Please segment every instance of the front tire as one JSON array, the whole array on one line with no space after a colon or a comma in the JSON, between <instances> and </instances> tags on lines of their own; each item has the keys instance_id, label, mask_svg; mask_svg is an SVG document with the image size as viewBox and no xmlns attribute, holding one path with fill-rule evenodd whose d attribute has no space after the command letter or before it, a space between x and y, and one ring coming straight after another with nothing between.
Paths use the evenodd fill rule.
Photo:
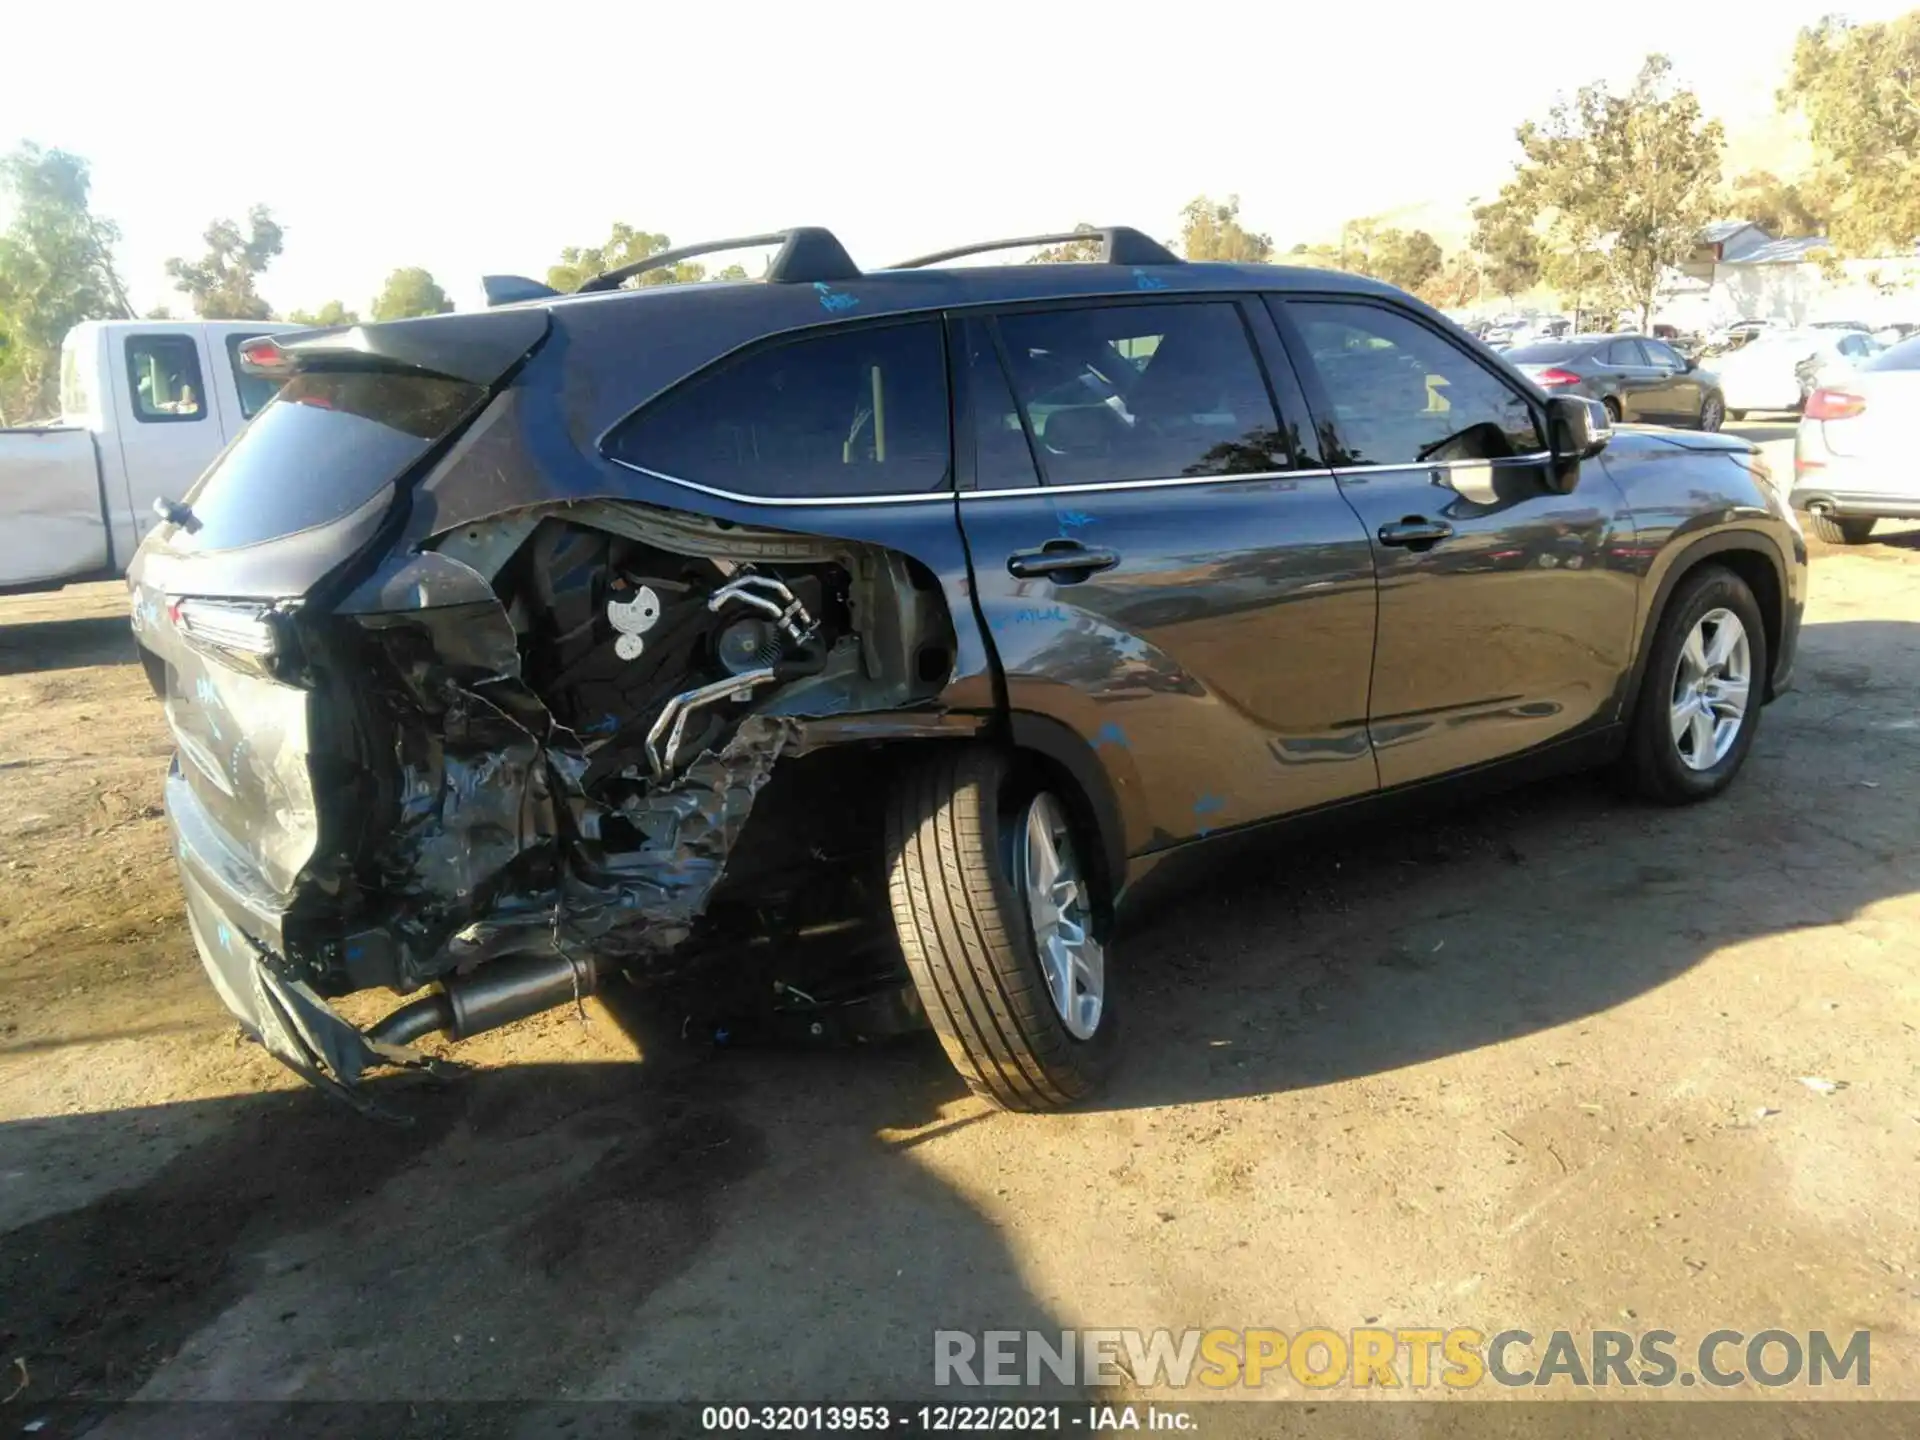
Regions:
<instances>
[{"instance_id":1,"label":"front tire","mask_svg":"<svg viewBox=\"0 0 1920 1440\"><path fill-rule=\"evenodd\" d=\"M1870 538L1876 521L1874 517L1839 517L1815 512L1809 515L1812 531L1816 537L1826 543L1836 545L1860 545Z\"/></svg>"},{"instance_id":2,"label":"front tire","mask_svg":"<svg viewBox=\"0 0 1920 1440\"><path fill-rule=\"evenodd\" d=\"M1752 592L1740 577L1719 565L1707 565L1683 579L1669 600L1651 647L1623 761L1626 778L1640 796L1664 805L1692 803L1720 793L1733 781L1751 748L1759 719L1770 659L1762 616Z\"/></svg>"},{"instance_id":3,"label":"front tire","mask_svg":"<svg viewBox=\"0 0 1920 1440\"><path fill-rule=\"evenodd\" d=\"M1105 954L1105 908L1082 856L1093 854L1092 837L1079 833L1060 797L1017 769L1009 755L988 746L946 746L903 772L890 802L888 823L889 895L897 931L916 990L950 1060L972 1091L999 1107L1019 1111L1059 1110L1092 1094L1112 1066L1116 1029Z\"/></svg>"}]
</instances>

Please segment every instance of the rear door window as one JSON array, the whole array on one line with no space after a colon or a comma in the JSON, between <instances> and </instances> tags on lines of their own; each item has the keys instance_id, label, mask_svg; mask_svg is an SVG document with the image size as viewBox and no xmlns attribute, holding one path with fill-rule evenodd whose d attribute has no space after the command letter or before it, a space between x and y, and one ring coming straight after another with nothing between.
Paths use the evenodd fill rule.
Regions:
<instances>
[{"instance_id":1,"label":"rear door window","mask_svg":"<svg viewBox=\"0 0 1920 1440\"><path fill-rule=\"evenodd\" d=\"M1333 410L1334 422L1351 465L1407 465L1437 460L1494 459L1537 454L1545 448L1532 406L1512 384L1482 366L1473 356L1412 317L1383 305L1338 301L1288 301L1282 309L1298 331Z\"/></svg>"},{"instance_id":2,"label":"rear door window","mask_svg":"<svg viewBox=\"0 0 1920 1440\"><path fill-rule=\"evenodd\" d=\"M864 325L774 344L718 365L670 391L615 428L605 447L612 458L666 478L771 500L921 494L948 488L950 471L949 409L943 329L937 320Z\"/></svg>"},{"instance_id":3,"label":"rear door window","mask_svg":"<svg viewBox=\"0 0 1920 1440\"><path fill-rule=\"evenodd\" d=\"M1606 363L1614 366L1633 367L1643 366L1648 363L1638 341L1627 339L1611 342L1606 349L1604 357Z\"/></svg>"},{"instance_id":4,"label":"rear door window","mask_svg":"<svg viewBox=\"0 0 1920 1440\"><path fill-rule=\"evenodd\" d=\"M1642 347L1646 352L1652 364L1665 366L1674 370L1685 370L1685 362L1682 357L1668 346L1658 341L1644 341Z\"/></svg>"},{"instance_id":5,"label":"rear door window","mask_svg":"<svg viewBox=\"0 0 1920 1440\"><path fill-rule=\"evenodd\" d=\"M1915 336L1890 347L1865 363L1861 368L1876 371L1920 371L1920 336Z\"/></svg>"},{"instance_id":6,"label":"rear door window","mask_svg":"<svg viewBox=\"0 0 1920 1440\"><path fill-rule=\"evenodd\" d=\"M196 524L179 542L199 550L229 549L295 533L348 516L417 462L486 397L483 387L443 378L385 372L341 371L294 375L279 392L280 403L267 406L200 479L185 500Z\"/></svg>"},{"instance_id":7,"label":"rear door window","mask_svg":"<svg viewBox=\"0 0 1920 1440\"><path fill-rule=\"evenodd\" d=\"M196 342L191 335L173 334L131 335L124 341L130 396L136 421L143 423L175 423L200 421L207 416L206 392Z\"/></svg>"},{"instance_id":8,"label":"rear door window","mask_svg":"<svg viewBox=\"0 0 1920 1440\"><path fill-rule=\"evenodd\" d=\"M1002 314L997 323L1021 417L980 415L986 433L1003 434L1023 417L1047 484L1056 485L1275 472L1290 463L1267 385L1237 303L1227 301L1082 307Z\"/></svg>"}]
</instances>

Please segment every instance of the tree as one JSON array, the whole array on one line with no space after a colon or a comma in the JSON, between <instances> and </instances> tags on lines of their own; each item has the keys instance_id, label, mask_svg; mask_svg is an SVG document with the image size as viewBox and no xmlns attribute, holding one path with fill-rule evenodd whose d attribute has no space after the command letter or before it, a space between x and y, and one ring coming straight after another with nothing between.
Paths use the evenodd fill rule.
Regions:
<instances>
[{"instance_id":1,"label":"tree","mask_svg":"<svg viewBox=\"0 0 1920 1440\"><path fill-rule=\"evenodd\" d=\"M1542 261L1540 241L1527 220L1507 197L1503 197L1473 210L1475 229L1470 243L1479 260L1486 285L1511 303L1516 295L1533 288L1541 279Z\"/></svg>"},{"instance_id":2,"label":"tree","mask_svg":"<svg viewBox=\"0 0 1920 1440\"><path fill-rule=\"evenodd\" d=\"M1553 252L1569 258L1577 304L1592 299L1587 282L1632 306L1646 326L1665 272L1685 260L1718 207L1723 130L1718 120L1705 120L1696 94L1671 84L1671 64L1663 55L1648 56L1631 90L1624 97L1611 94L1603 83L1582 87L1572 102L1557 103L1543 123L1526 122L1517 133L1524 157L1502 197L1526 223L1544 223Z\"/></svg>"},{"instance_id":3,"label":"tree","mask_svg":"<svg viewBox=\"0 0 1920 1440\"><path fill-rule=\"evenodd\" d=\"M254 205L248 213L248 232L245 236L231 219L214 220L203 236L209 253L195 263L176 257L166 261L166 272L174 279L176 288L190 297L196 313L203 318L261 320L272 318L271 306L257 294L256 279L283 250L283 232L266 205Z\"/></svg>"},{"instance_id":4,"label":"tree","mask_svg":"<svg viewBox=\"0 0 1920 1440\"><path fill-rule=\"evenodd\" d=\"M725 267L709 278L718 281L745 281L751 279L745 267L735 262Z\"/></svg>"},{"instance_id":5,"label":"tree","mask_svg":"<svg viewBox=\"0 0 1920 1440\"><path fill-rule=\"evenodd\" d=\"M1468 252L1457 252L1417 291L1422 298L1439 308L1449 310L1466 308L1480 302L1486 284L1478 257Z\"/></svg>"},{"instance_id":6,"label":"tree","mask_svg":"<svg viewBox=\"0 0 1920 1440\"><path fill-rule=\"evenodd\" d=\"M149 310L144 318L157 321L171 321L175 319L170 307L161 304Z\"/></svg>"},{"instance_id":7,"label":"tree","mask_svg":"<svg viewBox=\"0 0 1920 1440\"><path fill-rule=\"evenodd\" d=\"M560 262L547 271L547 284L563 292L575 291L585 282L607 271L648 258L672 248L667 234L640 231L624 223L614 223L609 241L599 247L566 247L561 253ZM644 272L628 284L645 286L698 281L705 277L704 267L694 262L684 261Z\"/></svg>"},{"instance_id":8,"label":"tree","mask_svg":"<svg viewBox=\"0 0 1920 1440\"><path fill-rule=\"evenodd\" d=\"M1724 209L1729 217L1751 221L1775 237L1825 235L1832 219L1833 198L1830 189L1820 176L1800 181L1785 181L1765 170L1745 173L1732 182Z\"/></svg>"},{"instance_id":9,"label":"tree","mask_svg":"<svg viewBox=\"0 0 1920 1440\"><path fill-rule=\"evenodd\" d=\"M449 313L455 306L428 271L419 267L403 267L390 274L381 293L373 302L372 319L381 321Z\"/></svg>"},{"instance_id":10,"label":"tree","mask_svg":"<svg viewBox=\"0 0 1920 1440\"><path fill-rule=\"evenodd\" d=\"M1830 233L1840 249L1859 255L1890 248L1905 254L1920 238L1920 9L1888 22L1856 25L1832 16L1799 32L1788 82L1778 95L1783 108L1798 108L1807 119L1813 145L1833 170L1837 186Z\"/></svg>"},{"instance_id":11,"label":"tree","mask_svg":"<svg viewBox=\"0 0 1920 1440\"><path fill-rule=\"evenodd\" d=\"M0 209L11 209L12 218L0 241L0 418L0 424L42 417L57 413L58 355L67 330L84 319L133 317L111 255L120 233L112 223L93 215L90 209L90 171L84 158L25 142L0 160Z\"/></svg>"},{"instance_id":12,"label":"tree","mask_svg":"<svg viewBox=\"0 0 1920 1440\"><path fill-rule=\"evenodd\" d=\"M1240 222L1240 201L1238 195L1230 195L1224 203L1217 203L1202 194L1183 208L1180 246L1189 260L1264 263L1272 257L1273 243L1269 236L1246 230Z\"/></svg>"},{"instance_id":13,"label":"tree","mask_svg":"<svg viewBox=\"0 0 1920 1440\"><path fill-rule=\"evenodd\" d=\"M1076 239L1040 249L1030 257L1027 263L1090 263L1099 261L1102 244L1092 225L1082 222L1074 226L1075 232L1085 234L1086 238Z\"/></svg>"},{"instance_id":14,"label":"tree","mask_svg":"<svg viewBox=\"0 0 1920 1440\"><path fill-rule=\"evenodd\" d=\"M340 300L328 300L316 311L294 310L288 318L291 322L316 328L328 328L359 324L358 312L347 309Z\"/></svg>"},{"instance_id":15,"label":"tree","mask_svg":"<svg viewBox=\"0 0 1920 1440\"><path fill-rule=\"evenodd\" d=\"M1443 261L1442 251L1432 236L1423 230L1404 231L1392 227L1375 235L1371 248L1369 273L1389 284L1408 291L1417 291L1440 273Z\"/></svg>"}]
</instances>

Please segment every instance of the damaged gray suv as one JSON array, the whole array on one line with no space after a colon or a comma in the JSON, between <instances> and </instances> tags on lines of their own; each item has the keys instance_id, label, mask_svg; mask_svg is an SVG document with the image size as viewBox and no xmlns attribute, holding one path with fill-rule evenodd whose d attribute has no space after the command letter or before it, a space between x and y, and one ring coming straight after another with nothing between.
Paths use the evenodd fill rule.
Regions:
<instances>
[{"instance_id":1,"label":"damaged gray suv","mask_svg":"<svg viewBox=\"0 0 1920 1440\"><path fill-rule=\"evenodd\" d=\"M972 1088L1008 1108L1052 1109L1089 1095L1110 1064L1126 970L1108 950L1121 897L1149 867L1216 837L1486 780L1613 762L1651 799L1688 802L1727 785L1791 669L1805 590L1805 543L1753 447L1722 435L1613 429L1589 401L1548 395L1418 301L1369 279L1324 271L1182 262L1139 232L1113 228L1095 264L950 267L960 256L1065 237L994 241L867 273L817 228L690 247L597 277L572 296L514 277L489 280L489 310L252 341L247 361L284 388L145 540L130 572L136 638L178 745L166 792L195 944L226 1005L285 1064L349 1098L373 1068L421 1062L413 1043L436 1031L458 1039L591 992L609 977L688 984L776 1010L818 1035L890 1012L931 1025ZM780 247L762 282L627 287L641 269L748 243ZM394 1008L363 1030L329 1002L367 988L395 992Z\"/></svg>"}]
</instances>

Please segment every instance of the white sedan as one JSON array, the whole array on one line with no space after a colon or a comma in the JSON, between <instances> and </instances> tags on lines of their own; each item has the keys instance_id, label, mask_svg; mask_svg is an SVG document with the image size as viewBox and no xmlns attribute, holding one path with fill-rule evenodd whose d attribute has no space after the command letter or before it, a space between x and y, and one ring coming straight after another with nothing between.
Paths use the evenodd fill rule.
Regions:
<instances>
[{"instance_id":1,"label":"white sedan","mask_svg":"<svg viewBox=\"0 0 1920 1440\"><path fill-rule=\"evenodd\" d=\"M1792 506L1810 515L1814 534L1834 544L1864 543L1880 518L1920 518L1920 336L1915 336L1870 359L1849 374L1815 390L1808 399L1796 436Z\"/></svg>"},{"instance_id":2,"label":"white sedan","mask_svg":"<svg viewBox=\"0 0 1920 1440\"><path fill-rule=\"evenodd\" d=\"M1854 367L1879 353L1881 346L1866 332L1831 329L1764 331L1744 347L1714 359L1711 366L1720 378L1728 415L1737 420L1752 411L1798 411L1810 393L1821 385L1850 373Z\"/></svg>"}]
</instances>

